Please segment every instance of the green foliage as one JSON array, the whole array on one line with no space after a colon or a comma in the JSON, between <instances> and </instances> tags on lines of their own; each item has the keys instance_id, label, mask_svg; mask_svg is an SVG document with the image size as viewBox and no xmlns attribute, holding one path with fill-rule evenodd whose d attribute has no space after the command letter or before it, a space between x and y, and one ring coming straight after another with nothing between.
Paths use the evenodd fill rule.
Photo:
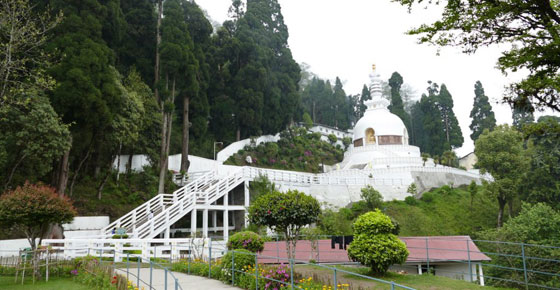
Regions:
<instances>
[{"instance_id":1,"label":"green foliage","mask_svg":"<svg viewBox=\"0 0 560 290\"><path fill-rule=\"evenodd\" d=\"M522 251L520 244L498 243L481 243L482 250L502 254L492 258L492 264L501 265L502 268L489 267L488 275L506 280L492 281L493 285L516 287L515 283L510 283L506 279L524 281L523 271L511 271L503 268L508 267L522 269L526 267L532 271L527 271L528 279L531 283L553 287L560 287L560 280L554 277L539 272L559 273L557 263L546 259L560 256L560 250L555 248L525 245ZM537 245L554 246L560 246L558 235L560 231L560 213L544 203L524 204L519 215L506 222L501 228L489 230L481 234L481 239L496 241L513 241ZM522 254L533 258L521 259Z\"/></svg>"},{"instance_id":2,"label":"green foliage","mask_svg":"<svg viewBox=\"0 0 560 290\"><path fill-rule=\"evenodd\" d=\"M233 261L233 268L236 272L236 276L239 272L238 271L245 271L249 267L253 267L255 264L255 255L253 252L243 249L237 249L233 251L229 251L221 258L223 271L222 280L227 282L231 282L232 274L232 259Z\"/></svg>"},{"instance_id":3,"label":"green foliage","mask_svg":"<svg viewBox=\"0 0 560 290\"><path fill-rule=\"evenodd\" d=\"M361 189L361 195L360 193L361 198L365 201L368 207L372 210L377 208L381 208L381 207L383 203L383 197L379 191L375 190L372 186L369 185L364 188Z\"/></svg>"},{"instance_id":4,"label":"green foliage","mask_svg":"<svg viewBox=\"0 0 560 290\"><path fill-rule=\"evenodd\" d=\"M469 127L473 133L470 136L473 141L476 141L486 128L490 131L493 130L496 125L496 121L492 107L489 102L489 98L485 95L483 86L479 80L475 84L474 88L475 95L473 108L470 113L470 116L472 120Z\"/></svg>"},{"instance_id":5,"label":"green foliage","mask_svg":"<svg viewBox=\"0 0 560 290\"><path fill-rule=\"evenodd\" d=\"M461 0L442 3L441 18L430 24L426 24L411 30L409 34L420 35L420 42L435 44L439 46L457 46L467 53L474 53L479 47L502 43L513 44L510 49L504 51L498 61L498 68L505 73L525 68L529 70L528 76L521 81L510 86L511 91L504 97L506 101L521 103L531 102L540 107L549 107L560 111L558 72L560 65L555 58L559 54L558 37L560 18L559 14L560 8L557 1L524 0L490 1L471 1ZM395 1L412 8L413 4L428 1L418 0L397 0ZM435 1L428 3L441 4Z\"/></svg>"},{"instance_id":6,"label":"green foliage","mask_svg":"<svg viewBox=\"0 0 560 290\"><path fill-rule=\"evenodd\" d=\"M550 117L541 117L536 124L529 124L524 127L523 134L529 148L527 152L531 159L529 167L521 183L522 198L530 202L544 202L557 209L560 209L560 122L558 118Z\"/></svg>"},{"instance_id":7,"label":"green foliage","mask_svg":"<svg viewBox=\"0 0 560 290\"><path fill-rule=\"evenodd\" d=\"M444 151L448 151L454 148L462 147L463 141L462 133L453 110L453 99L445 84L439 85L428 80L429 85L428 90L428 95L423 94L420 100L413 105L411 111L412 126L411 127L412 135L411 143L420 147L421 151L432 155L442 155Z\"/></svg>"},{"instance_id":8,"label":"green foliage","mask_svg":"<svg viewBox=\"0 0 560 290\"><path fill-rule=\"evenodd\" d=\"M524 168L528 167L528 160L523 149L522 134L507 125L502 125L497 127L491 132L485 130L484 132L475 143L475 153L478 159L477 166L484 172L489 172L494 178L494 182L487 187L487 192L496 198L499 205L498 226L502 225L503 210L507 202L511 202L516 196L521 176ZM510 211L512 210L510 205Z\"/></svg>"},{"instance_id":9,"label":"green foliage","mask_svg":"<svg viewBox=\"0 0 560 290\"><path fill-rule=\"evenodd\" d=\"M285 193L274 192L261 196L249 206L249 221L255 225L266 226L285 237L287 244L288 257L294 257L295 253L295 247L302 228L317 221L321 212L320 205L318 201L313 197L297 191L291 190Z\"/></svg>"},{"instance_id":10,"label":"green foliage","mask_svg":"<svg viewBox=\"0 0 560 290\"><path fill-rule=\"evenodd\" d=\"M391 89L391 103L388 108L390 112L398 116L402 120L406 127L409 132L411 131L410 124L410 118L409 114L405 111L402 98L400 94L401 88L404 82L402 76L397 72L393 72L390 79L389 78L388 83Z\"/></svg>"},{"instance_id":11,"label":"green foliage","mask_svg":"<svg viewBox=\"0 0 560 290\"><path fill-rule=\"evenodd\" d=\"M249 188L250 198L251 202L255 201L256 199L262 195L273 192L277 190L275 184L270 181L265 175L259 175L259 176L249 183Z\"/></svg>"},{"instance_id":12,"label":"green foliage","mask_svg":"<svg viewBox=\"0 0 560 290\"><path fill-rule=\"evenodd\" d=\"M0 178L3 182L4 187L8 187L13 180L15 184L20 184L29 179L35 180L44 176L53 169L53 161L61 157L65 151L70 148L70 137L69 126L62 123L59 117L45 97L38 96L30 98L31 102L26 106L0 106L0 147L0 152L6 152L0 155Z\"/></svg>"},{"instance_id":13,"label":"green foliage","mask_svg":"<svg viewBox=\"0 0 560 290\"><path fill-rule=\"evenodd\" d=\"M341 208L337 210L330 208L326 208L328 209L323 210L321 215L317 222L318 226L324 235L352 235L352 223L354 214L352 210L347 208Z\"/></svg>"},{"instance_id":14,"label":"green foliage","mask_svg":"<svg viewBox=\"0 0 560 290\"><path fill-rule=\"evenodd\" d=\"M303 108L308 114L312 116L312 120L316 123L343 129L349 129L351 120L356 121L360 116L353 109L358 106L358 97L346 96L342 83L337 76L334 88L331 86L330 81L326 81L317 77L313 77L311 81L304 87L301 96Z\"/></svg>"},{"instance_id":15,"label":"green foliage","mask_svg":"<svg viewBox=\"0 0 560 290\"><path fill-rule=\"evenodd\" d=\"M302 120L303 118L303 122L306 128L309 129L313 126L313 122L310 115L306 112L303 115Z\"/></svg>"},{"instance_id":16,"label":"green foliage","mask_svg":"<svg viewBox=\"0 0 560 290\"><path fill-rule=\"evenodd\" d=\"M264 239L254 232L248 231L244 231L236 233L229 238L227 245L228 250L232 250L243 249L248 250L251 252L261 252L264 248Z\"/></svg>"},{"instance_id":17,"label":"green foliage","mask_svg":"<svg viewBox=\"0 0 560 290\"><path fill-rule=\"evenodd\" d=\"M416 198L412 196L407 196L404 200L405 203L412 206L418 204L418 202Z\"/></svg>"},{"instance_id":18,"label":"green foliage","mask_svg":"<svg viewBox=\"0 0 560 290\"><path fill-rule=\"evenodd\" d=\"M370 212L360 216L354 224L354 239L348 247L348 254L351 259L369 267L376 273L385 273L391 265L404 263L409 254L405 244L399 240L397 236L391 233L395 227L388 216L384 215L380 210L376 209L374 212Z\"/></svg>"},{"instance_id":19,"label":"green foliage","mask_svg":"<svg viewBox=\"0 0 560 290\"><path fill-rule=\"evenodd\" d=\"M255 147L247 147L233 155L225 162L226 164L239 165L241 166L246 165L269 168L299 171L314 172L320 172L321 164L331 165L342 161L343 157L343 153L342 149L335 147L327 142L321 140L318 134L309 132L304 128L292 128L280 134L280 140L276 143L262 143ZM252 163L246 163L247 156L251 156Z\"/></svg>"},{"instance_id":20,"label":"green foliage","mask_svg":"<svg viewBox=\"0 0 560 290\"><path fill-rule=\"evenodd\" d=\"M0 78L2 82L0 86L0 108L11 110L6 106L14 106L18 107L25 106L33 101L30 97L44 91L50 90L54 87L55 83L45 72L56 58L45 51L45 44L49 41L50 31L60 23L62 15L52 15L51 11L38 11L33 8L36 4L26 0L8 0L2 2L0 9L0 33L2 41L0 41Z\"/></svg>"},{"instance_id":21,"label":"green foliage","mask_svg":"<svg viewBox=\"0 0 560 290\"><path fill-rule=\"evenodd\" d=\"M407 193L408 193L412 195L416 195L418 192L416 191L418 191L417 187L415 183L411 183L407 189Z\"/></svg>"},{"instance_id":22,"label":"green foliage","mask_svg":"<svg viewBox=\"0 0 560 290\"><path fill-rule=\"evenodd\" d=\"M337 135L331 134L329 134L328 137L329 142L333 145L335 145L338 140L339 139L335 136Z\"/></svg>"},{"instance_id":23,"label":"green foliage","mask_svg":"<svg viewBox=\"0 0 560 290\"><path fill-rule=\"evenodd\" d=\"M12 191L5 192L0 199L0 225L5 228L9 228L14 227L25 234L32 248L36 249L36 239L42 239L46 233L50 224L59 224L71 222L77 213L68 199L64 197L60 197L53 188L42 185L34 185L26 182L23 186L19 187Z\"/></svg>"}]
</instances>

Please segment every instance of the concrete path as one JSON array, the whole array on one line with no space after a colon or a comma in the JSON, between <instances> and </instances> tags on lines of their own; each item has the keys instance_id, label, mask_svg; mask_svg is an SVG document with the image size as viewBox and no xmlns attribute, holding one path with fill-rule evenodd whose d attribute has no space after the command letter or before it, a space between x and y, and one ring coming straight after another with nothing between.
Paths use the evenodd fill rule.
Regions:
<instances>
[{"instance_id":1,"label":"concrete path","mask_svg":"<svg viewBox=\"0 0 560 290\"><path fill-rule=\"evenodd\" d=\"M224 283L220 281L197 276L184 274L185 273L172 272L179 284L183 290L192 289L217 290L218 289L241 289ZM152 269L152 288L158 290L165 290L165 271L160 269ZM150 276L150 268L141 268L140 273L140 278L141 280L139 290L143 285L145 290L149 290ZM167 290L175 290L175 280L168 271L167 282ZM137 268L130 269L129 279L136 285L137 277L136 279ZM126 269L117 269L116 271L125 276L126 276Z\"/></svg>"}]
</instances>

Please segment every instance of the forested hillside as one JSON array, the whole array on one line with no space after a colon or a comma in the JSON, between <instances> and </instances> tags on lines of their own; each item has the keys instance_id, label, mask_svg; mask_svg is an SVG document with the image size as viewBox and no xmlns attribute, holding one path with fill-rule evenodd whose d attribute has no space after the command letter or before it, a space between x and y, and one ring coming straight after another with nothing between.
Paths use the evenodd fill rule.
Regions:
<instances>
[{"instance_id":1,"label":"forested hillside","mask_svg":"<svg viewBox=\"0 0 560 290\"><path fill-rule=\"evenodd\" d=\"M307 65L295 63L288 43L289 33L278 0L233 0L229 11L230 19L217 26L195 2L184 0L99 0L79 1L57 0L5 0L1 6L0 36L2 48L0 52L0 185L4 191L22 184L27 180L52 185L59 193L75 199L82 213L121 213L99 206L85 207L90 199L132 196L128 203L138 203L157 193L173 190L166 169L167 155L182 153L181 171L189 168L188 153L211 158L215 142L230 143L243 138L283 131L296 121L315 122L348 130L364 114L364 100L369 99L369 84L364 84L361 94L348 94L343 86L344 75L330 81L314 74ZM454 113L452 95L446 87L432 82L420 99L415 98L414 90L406 84L406 77L394 72L384 84L384 96L391 100L390 110L402 118L408 129L411 143L441 162L452 164L456 158L451 150L460 147L464 141ZM493 129L495 125L491 106L480 81L476 85L472 127L474 140L486 129ZM114 158L120 154L148 154L153 166L140 177L130 172L120 175L112 169ZM532 106L516 107L514 114L515 125L521 129L524 123L532 122ZM546 135L536 129L530 133L539 142L549 142ZM341 153L337 151L331 161L338 160ZM547 152L545 146L530 148ZM285 168L300 168L293 164ZM546 185L555 184L552 178Z\"/></svg>"}]
</instances>

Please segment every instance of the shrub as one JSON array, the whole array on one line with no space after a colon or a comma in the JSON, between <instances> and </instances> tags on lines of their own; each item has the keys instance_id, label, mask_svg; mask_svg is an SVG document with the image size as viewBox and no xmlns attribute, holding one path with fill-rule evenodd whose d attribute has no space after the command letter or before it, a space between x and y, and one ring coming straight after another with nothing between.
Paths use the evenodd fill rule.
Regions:
<instances>
[{"instance_id":1,"label":"shrub","mask_svg":"<svg viewBox=\"0 0 560 290\"><path fill-rule=\"evenodd\" d=\"M245 249L252 252L261 252L264 248L264 239L260 237L257 233L250 231L245 231L234 234L230 237L227 246L228 250Z\"/></svg>"},{"instance_id":2,"label":"shrub","mask_svg":"<svg viewBox=\"0 0 560 290\"><path fill-rule=\"evenodd\" d=\"M407 196L404 200L405 203L409 205L413 206L418 204L418 201L412 196Z\"/></svg>"},{"instance_id":3,"label":"shrub","mask_svg":"<svg viewBox=\"0 0 560 290\"><path fill-rule=\"evenodd\" d=\"M233 257L234 263L233 267L236 272L236 276L239 271L244 271L250 267L253 267L255 264L255 255L251 252L247 250L242 249L238 249L233 251L229 251L221 258L222 264L222 275L221 280L228 282L231 282L232 272L232 255Z\"/></svg>"},{"instance_id":4,"label":"shrub","mask_svg":"<svg viewBox=\"0 0 560 290\"><path fill-rule=\"evenodd\" d=\"M434 197L432 193L427 192L422 195L421 200L428 203L432 202L434 199Z\"/></svg>"},{"instance_id":5,"label":"shrub","mask_svg":"<svg viewBox=\"0 0 560 290\"><path fill-rule=\"evenodd\" d=\"M295 190L290 190L286 193L276 192L266 194L258 198L249 208L249 218L250 222L257 225L266 226L270 228L278 233L283 234L286 239L286 247L288 258L292 259L295 255L295 249L298 237L302 228L307 225L317 222L318 218L321 213L320 204L315 198Z\"/></svg>"},{"instance_id":6,"label":"shrub","mask_svg":"<svg viewBox=\"0 0 560 290\"><path fill-rule=\"evenodd\" d=\"M364 214L359 217L354 224L354 239L348 247L348 255L353 261L357 261L371 268L374 273L385 273L392 264L402 264L408 256L408 251L405 244L399 240L397 236L392 233L395 227L390 218L377 209L375 211Z\"/></svg>"}]
</instances>

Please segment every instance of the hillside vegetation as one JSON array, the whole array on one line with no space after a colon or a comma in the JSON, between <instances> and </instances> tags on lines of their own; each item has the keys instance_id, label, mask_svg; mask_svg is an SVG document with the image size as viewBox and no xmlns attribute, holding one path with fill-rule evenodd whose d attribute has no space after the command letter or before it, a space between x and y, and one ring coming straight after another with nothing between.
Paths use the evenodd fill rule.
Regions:
<instances>
[{"instance_id":1,"label":"hillside vegetation","mask_svg":"<svg viewBox=\"0 0 560 290\"><path fill-rule=\"evenodd\" d=\"M280 133L280 140L276 143L272 142L262 143L257 146L247 146L230 157L224 164L244 166L245 165L267 168L311 172L321 172L322 164L328 165L332 165L342 161L343 157L343 149L328 142L321 140L321 135L318 133L310 133L304 128L291 128ZM247 162L249 158L252 162Z\"/></svg>"}]
</instances>

